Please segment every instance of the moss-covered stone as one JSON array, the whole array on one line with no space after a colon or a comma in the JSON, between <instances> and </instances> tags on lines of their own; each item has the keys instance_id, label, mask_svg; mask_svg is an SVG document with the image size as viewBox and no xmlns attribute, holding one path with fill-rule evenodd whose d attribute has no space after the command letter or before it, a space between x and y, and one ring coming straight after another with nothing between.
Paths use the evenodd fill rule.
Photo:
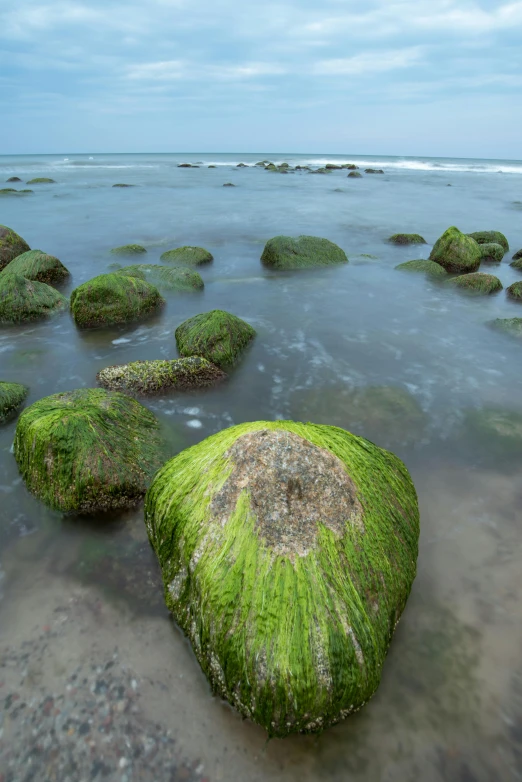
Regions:
<instances>
[{"instance_id":1,"label":"moss-covered stone","mask_svg":"<svg viewBox=\"0 0 522 782\"><path fill-rule=\"evenodd\" d=\"M27 397L29 390L26 386L18 383L0 381L0 424L4 423L15 415Z\"/></svg>"},{"instance_id":2,"label":"moss-covered stone","mask_svg":"<svg viewBox=\"0 0 522 782\"><path fill-rule=\"evenodd\" d=\"M166 267L158 265L146 264L137 264L118 269L117 273L139 278L152 284L160 290L181 291L202 290L204 286L204 282L199 273L190 268L180 267Z\"/></svg>"},{"instance_id":3,"label":"moss-covered stone","mask_svg":"<svg viewBox=\"0 0 522 782\"><path fill-rule=\"evenodd\" d=\"M52 287L44 283L30 280L13 273L1 273L0 278L0 322L7 323L18 323L42 319L62 310L67 306L67 299Z\"/></svg>"},{"instance_id":4,"label":"moss-covered stone","mask_svg":"<svg viewBox=\"0 0 522 782\"><path fill-rule=\"evenodd\" d=\"M367 168L366 170L365 168L365 173L370 174L384 174L384 170L380 169Z\"/></svg>"},{"instance_id":5,"label":"moss-covered stone","mask_svg":"<svg viewBox=\"0 0 522 782\"><path fill-rule=\"evenodd\" d=\"M160 256L160 260L164 262L178 264L186 266L197 266L207 264L213 261L213 255L207 250L201 247L189 246L185 246L167 251Z\"/></svg>"},{"instance_id":6,"label":"moss-covered stone","mask_svg":"<svg viewBox=\"0 0 522 782\"><path fill-rule=\"evenodd\" d=\"M35 184L48 184L55 183L55 180L51 178L43 177L36 177L26 182L30 185Z\"/></svg>"},{"instance_id":7,"label":"moss-covered stone","mask_svg":"<svg viewBox=\"0 0 522 782\"><path fill-rule=\"evenodd\" d=\"M496 319L490 322L489 325L496 330L507 334L518 339L522 339L522 318L516 318L500 319Z\"/></svg>"},{"instance_id":8,"label":"moss-covered stone","mask_svg":"<svg viewBox=\"0 0 522 782\"><path fill-rule=\"evenodd\" d=\"M518 270L522 269L522 256L516 258L510 264L511 267L516 269Z\"/></svg>"},{"instance_id":9,"label":"moss-covered stone","mask_svg":"<svg viewBox=\"0 0 522 782\"><path fill-rule=\"evenodd\" d=\"M98 373L97 380L103 387L109 390L127 392L145 395L159 394L171 390L191 390L209 387L217 384L226 378L226 374L219 368L202 357L195 356L171 360L138 361L123 365L117 365L105 368Z\"/></svg>"},{"instance_id":10,"label":"moss-covered stone","mask_svg":"<svg viewBox=\"0 0 522 782\"><path fill-rule=\"evenodd\" d=\"M349 178L362 178L362 174L358 171L353 170L349 172L347 176Z\"/></svg>"},{"instance_id":11,"label":"moss-covered stone","mask_svg":"<svg viewBox=\"0 0 522 782\"><path fill-rule=\"evenodd\" d=\"M70 302L71 312L77 326L83 328L121 324L136 320L160 308L164 304L164 300L157 289L147 282L136 277L123 275L120 272L100 275L81 285L72 292Z\"/></svg>"},{"instance_id":12,"label":"moss-covered stone","mask_svg":"<svg viewBox=\"0 0 522 782\"><path fill-rule=\"evenodd\" d=\"M517 260L521 260L522 258L522 249L518 250L520 251L515 252L515 253L512 258L512 260L516 261Z\"/></svg>"},{"instance_id":13,"label":"moss-covered stone","mask_svg":"<svg viewBox=\"0 0 522 782\"><path fill-rule=\"evenodd\" d=\"M393 235L389 237L388 241L394 244L398 245L427 244L424 238L418 234L413 234L399 233Z\"/></svg>"},{"instance_id":14,"label":"moss-covered stone","mask_svg":"<svg viewBox=\"0 0 522 782\"><path fill-rule=\"evenodd\" d=\"M111 254L124 255L134 255L147 253L146 248L140 245L136 244L130 244L121 246L111 249Z\"/></svg>"},{"instance_id":15,"label":"moss-covered stone","mask_svg":"<svg viewBox=\"0 0 522 782\"><path fill-rule=\"evenodd\" d=\"M464 419L464 424L468 437L475 442L480 452L486 453L493 458L509 458L515 456L519 461L522 457L522 414L517 411L508 410L501 408L484 408L468 412Z\"/></svg>"},{"instance_id":16,"label":"moss-covered stone","mask_svg":"<svg viewBox=\"0 0 522 782\"><path fill-rule=\"evenodd\" d=\"M348 259L344 251L334 243L324 238L303 235L298 237L277 236L269 240L266 244L260 260L267 266L279 270L307 268L334 265L342 263L348 263Z\"/></svg>"},{"instance_id":17,"label":"moss-covered stone","mask_svg":"<svg viewBox=\"0 0 522 782\"><path fill-rule=\"evenodd\" d=\"M223 184L223 187L236 187L236 185L232 183L228 182Z\"/></svg>"},{"instance_id":18,"label":"moss-covered stone","mask_svg":"<svg viewBox=\"0 0 522 782\"><path fill-rule=\"evenodd\" d=\"M406 467L396 456L339 428L286 421L258 422L228 428L177 455L158 472L146 496L145 516L148 533L162 568L167 606L190 639L196 656L216 693L274 736L322 730L362 707L377 689L393 632L406 603L416 571L419 525L416 493Z\"/></svg>"},{"instance_id":19,"label":"moss-covered stone","mask_svg":"<svg viewBox=\"0 0 522 782\"><path fill-rule=\"evenodd\" d=\"M500 244L504 249L505 253L509 251L509 246L508 241L504 234L498 231L480 231L467 234L471 237L480 245L492 243Z\"/></svg>"},{"instance_id":20,"label":"moss-covered stone","mask_svg":"<svg viewBox=\"0 0 522 782\"><path fill-rule=\"evenodd\" d=\"M15 176L11 176L13 177L9 177L6 181L9 183L10 182L20 182L22 181L19 177Z\"/></svg>"},{"instance_id":21,"label":"moss-covered stone","mask_svg":"<svg viewBox=\"0 0 522 782\"><path fill-rule=\"evenodd\" d=\"M65 280L70 276L70 272L61 262L58 258L47 254L39 250L30 250L14 258L4 269L1 273L2 275L11 274L17 274L27 279L49 284L49 285L58 284Z\"/></svg>"},{"instance_id":22,"label":"moss-covered stone","mask_svg":"<svg viewBox=\"0 0 522 782\"><path fill-rule=\"evenodd\" d=\"M522 301L522 282L515 282L509 286L506 290L509 297L513 299L518 301Z\"/></svg>"},{"instance_id":23,"label":"moss-covered stone","mask_svg":"<svg viewBox=\"0 0 522 782\"><path fill-rule=\"evenodd\" d=\"M254 337L256 333L252 326L233 314L220 310L213 310L193 317L183 322L175 331L175 337L178 349L182 356L201 356L217 366L222 368L235 364L245 348Z\"/></svg>"},{"instance_id":24,"label":"moss-covered stone","mask_svg":"<svg viewBox=\"0 0 522 782\"><path fill-rule=\"evenodd\" d=\"M273 163L269 163L265 168L266 171L277 171L277 166L274 164Z\"/></svg>"},{"instance_id":25,"label":"moss-covered stone","mask_svg":"<svg viewBox=\"0 0 522 782\"><path fill-rule=\"evenodd\" d=\"M448 285L454 286L476 295L488 295L500 291L503 287L501 281L494 275L483 273L471 273L455 277L447 281Z\"/></svg>"},{"instance_id":26,"label":"moss-covered stone","mask_svg":"<svg viewBox=\"0 0 522 782\"><path fill-rule=\"evenodd\" d=\"M438 263L449 272L460 274L464 274L474 272L478 269L481 261L481 252L478 244L474 239L460 232L458 228L452 226L446 230L442 236L437 240L430 254L430 260Z\"/></svg>"},{"instance_id":27,"label":"moss-covered stone","mask_svg":"<svg viewBox=\"0 0 522 782\"><path fill-rule=\"evenodd\" d=\"M443 267L433 261L421 259L412 260L402 263L395 267L398 270L400 270L424 273L432 277L447 277L447 273Z\"/></svg>"},{"instance_id":28,"label":"moss-covered stone","mask_svg":"<svg viewBox=\"0 0 522 782\"><path fill-rule=\"evenodd\" d=\"M143 495L154 473L165 457L164 448L155 416L138 402L122 394L101 389L81 389L46 397L33 404L22 413L17 425L14 444L14 453L19 468L29 490L50 507L63 512L87 513L125 508L136 504Z\"/></svg>"},{"instance_id":29,"label":"moss-covered stone","mask_svg":"<svg viewBox=\"0 0 522 782\"><path fill-rule=\"evenodd\" d=\"M352 163L346 163L348 164L344 164L341 166L343 169L352 170L357 170L359 167L356 165Z\"/></svg>"},{"instance_id":30,"label":"moss-covered stone","mask_svg":"<svg viewBox=\"0 0 522 782\"><path fill-rule=\"evenodd\" d=\"M6 226L0 224L0 271L11 261L16 257L31 249L24 239L14 231Z\"/></svg>"},{"instance_id":31,"label":"moss-covered stone","mask_svg":"<svg viewBox=\"0 0 522 782\"><path fill-rule=\"evenodd\" d=\"M481 252L481 261L487 262L500 263L505 255L505 251L502 245L497 243L484 243L479 245Z\"/></svg>"},{"instance_id":32,"label":"moss-covered stone","mask_svg":"<svg viewBox=\"0 0 522 782\"><path fill-rule=\"evenodd\" d=\"M32 190L17 190L13 188L2 188L0 191L0 196L8 196L6 197L12 196L14 197L23 196L33 192Z\"/></svg>"}]
</instances>

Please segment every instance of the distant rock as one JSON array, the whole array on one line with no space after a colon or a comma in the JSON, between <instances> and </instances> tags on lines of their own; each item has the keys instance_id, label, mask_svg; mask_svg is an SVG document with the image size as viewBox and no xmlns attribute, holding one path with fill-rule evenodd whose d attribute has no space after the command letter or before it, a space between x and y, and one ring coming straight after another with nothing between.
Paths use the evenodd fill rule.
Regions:
<instances>
[{"instance_id":1,"label":"distant rock","mask_svg":"<svg viewBox=\"0 0 522 782\"><path fill-rule=\"evenodd\" d=\"M334 265L344 263L348 263L348 259L344 251L334 243L324 238L303 235L298 237L278 236L271 239L267 242L261 256L261 261L268 267L279 270L300 269Z\"/></svg>"},{"instance_id":2,"label":"distant rock","mask_svg":"<svg viewBox=\"0 0 522 782\"><path fill-rule=\"evenodd\" d=\"M192 269L180 266L167 267L159 265L147 264L137 264L124 267L118 269L116 273L138 278L149 282L160 290L179 291L189 291L202 290L204 287L204 282L199 273Z\"/></svg>"},{"instance_id":3,"label":"distant rock","mask_svg":"<svg viewBox=\"0 0 522 782\"><path fill-rule=\"evenodd\" d=\"M442 236L437 240L430 254L430 260L438 263L449 272L460 274L464 274L474 272L478 269L481 261L481 251L479 246L475 240L469 236L460 232L458 228L452 226L446 230Z\"/></svg>"},{"instance_id":4,"label":"distant rock","mask_svg":"<svg viewBox=\"0 0 522 782\"><path fill-rule=\"evenodd\" d=\"M55 180L51 178L43 177L39 177L29 180L26 184L32 185L30 184L48 184L55 183Z\"/></svg>"},{"instance_id":5,"label":"distant rock","mask_svg":"<svg viewBox=\"0 0 522 782\"><path fill-rule=\"evenodd\" d=\"M133 184L121 183L117 183L112 185L113 188L128 188L136 186Z\"/></svg>"},{"instance_id":6,"label":"distant rock","mask_svg":"<svg viewBox=\"0 0 522 782\"><path fill-rule=\"evenodd\" d=\"M236 185L232 183L225 183L224 182L223 187L236 187Z\"/></svg>"},{"instance_id":7,"label":"distant rock","mask_svg":"<svg viewBox=\"0 0 522 782\"><path fill-rule=\"evenodd\" d=\"M395 267L398 271L399 270L424 273L432 277L439 277L446 278L448 275L444 268L438 264L429 260L419 259L417 260L412 260L402 263Z\"/></svg>"},{"instance_id":8,"label":"distant rock","mask_svg":"<svg viewBox=\"0 0 522 782\"><path fill-rule=\"evenodd\" d=\"M136 244L129 244L127 245L121 246L111 249L111 254L126 255L131 255L142 254L147 252L146 248L140 245Z\"/></svg>"},{"instance_id":9,"label":"distant rock","mask_svg":"<svg viewBox=\"0 0 522 782\"><path fill-rule=\"evenodd\" d=\"M365 171L366 174L384 174L384 170L380 169L367 168Z\"/></svg>"},{"instance_id":10,"label":"distant rock","mask_svg":"<svg viewBox=\"0 0 522 782\"><path fill-rule=\"evenodd\" d=\"M350 178L362 178L362 174L358 171L352 170L348 173L347 177Z\"/></svg>"},{"instance_id":11,"label":"distant rock","mask_svg":"<svg viewBox=\"0 0 522 782\"><path fill-rule=\"evenodd\" d=\"M15 176L12 176L5 181L10 182L20 182L22 181L19 177Z\"/></svg>"},{"instance_id":12,"label":"distant rock","mask_svg":"<svg viewBox=\"0 0 522 782\"><path fill-rule=\"evenodd\" d=\"M488 295L500 291L503 287L501 282L496 276L479 272L477 273L468 273L460 276L454 277L447 282L448 285L454 286L476 295Z\"/></svg>"},{"instance_id":13,"label":"distant rock","mask_svg":"<svg viewBox=\"0 0 522 782\"><path fill-rule=\"evenodd\" d=\"M426 244L426 240L418 234L398 233L389 237L388 240L391 243L398 245L425 244Z\"/></svg>"},{"instance_id":14,"label":"distant rock","mask_svg":"<svg viewBox=\"0 0 522 782\"><path fill-rule=\"evenodd\" d=\"M207 264L213 262L213 256L209 251L204 248L193 246L184 246L164 252L160 257L160 261L178 264L186 266L197 266Z\"/></svg>"}]
</instances>

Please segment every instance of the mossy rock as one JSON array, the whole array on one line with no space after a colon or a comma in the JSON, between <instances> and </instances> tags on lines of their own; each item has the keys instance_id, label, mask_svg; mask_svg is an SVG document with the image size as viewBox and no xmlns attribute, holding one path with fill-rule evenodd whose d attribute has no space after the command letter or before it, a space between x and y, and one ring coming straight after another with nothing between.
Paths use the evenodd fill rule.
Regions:
<instances>
[{"instance_id":1,"label":"mossy rock","mask_svg":"<svg viewBox=\"0 0 522 782\"><path fill-rule=\"evenodd\" d=\"M66 298L52 287L44 283L30 280L13 273L1 273L0 278L0 322L14 324L23 322L39 320L47 317L66 308L68 302Z\"/></svg>"},{"instance_id":2,"label":"mossy rock","mask_svg":"<svg viewBox=\"0 0 522 782\"><path fill-rule=\"evenodd\" d=\"M30 250L14 258L5 268L1 274L3 275L12 274L17 274L27 279L52 285L61 283L70 276L69 270L63 265L59 259L40 250Z\"/></svg>"},{"instance_id":3,"label":"mossy rock","mask_svg":"<svg viewBox=\"0 0 522 782\"><path fill-rule=\"evenodd\" d=\"M236 187L236 185L232 183L225 183L224 182L223 187Z\"/></svg>"},{"instance_id":4,"label":"mossy rock","mask_svg":"<svg viewBox=\"0 0 522 782\"><path fill-rule=\"evenodd\" d=\"M393 235L389 237L388 241L394 244L399 245L426 244L426 240L418 234L413 234L399 233Z\"/></svg>"},{"instance_id":5,"label":"mossy rock","mask_svg":"<svg viewBox=\"0 0 522 782\"><path fill-rule=\"evenodd\" d=\"M344 164L341 166L343 169L350 170L357 170L359 167L356 165L352 163L346 163L348 164Z\"/></svg>"},{"instance_id":6,"label":"mossy rock","mask_svg":"<svg viewBox=\"0 0 522 782\"><path fill-rule=\"evenodd\" d=\"M20 182L22 181L19 177L15 176L11 176L13 177L9 177L6 181L9 183L10 182Z\"/></svg>"},{"instance_id":7,"label":"mossy rock","mask_svg":"<svg viewBox=\"0 0 522 782\"><path fill-rule=\"evenodd\" d=\"M522 318L518 318L514 318L500 319L496 319L490 322L489 325L496 330L507 334L518 339L522 339Z\"/></svg>"},{"instance_id":8,"label":"mossy rock","mask_svg":"<svg viewBox=\"0 0 522 782\"><path fill-rule=\"evenodd\" d=\"M27 397L29 390L26 386L18 383L0 381L0 425L11 419L19 409Z\"/></svg>"},{"instance_id":9,"label":"mossy rock","mask_svg":"<svg viewBox=\"0 0 522 782\"><path fill-rule=\"evenodd\" d=\"M362 178L362 174L360 172L353 170L349 172L347 176L349 178Z\"/></svg>"},{"instance_id":10,"label":"mossy rock","mask_svg":"<svg viewBox=\"0 0 522 782\"><path fill-rule=\"evenodd\" d=\"M220 310L213 310L195 316L183 322L175 331L175 338L179 352L183 357L200 356L221 368L235 364L245 348L255 336L256 332L251 325L231 313Z\"/></svg>"},{"instance_id":11,"label":"mossy rock","mask_svg":"<svg viewBox=\"0 0 522 782\"><path fill-rule=\"evenodd\" d=\"M276 165L272 163L269 163L265 168L266 171L276 171L278 170Z\"/></svg>"},{"instance_id":12,"label":"mossy rock","mask_svg":"<svg viewBox=\"0 0 522 782\"><path fill-rule=\"evenodd\" d=\"M367 168L365 171L366 174L384 174L384 170L380 169Z\"/></svg>"},{"instance_id":13,"label":"mossy rock","mask_svg":"<svg viewBox=\"0 0 522 782\"><path fill-rule=\"evenodd\" d=\"M464 419L464 425L467 435L480 451L492 458L501 459L508 459L516 457L519 461L522 457L522 413L515 411L491 407L468 412Z\"/></svg>"},{"instance_id":14,"label":"mossy rock","mask_svg":"<svg viewBox=\"0 0 522 782\"><path fill-rule=\"evenodd\" d=\"M419 528L416 492L405 465L394 455L339 428L287 421L257 422L231 427L178 454L159 470L146 496L145 517L149 538L161 564L167 606L191 641L196 656L216 693L274 736L322 730L361 708L377 689L389 645L415 578Z\"/></svg>"},{"instance_id":15,"label":"mossy rock","mask_svg":"<svg viewBox=\"0 0 522 782\"><path fill-rule=\"evenodd\" d=\"M16 197L19 196L23 196L33 192L32 190L17 190L13 188L2 188L0 191L0 196L12 196Z\"/></svg>"},{"instance_id":16,"label":"mossy rock","mask_svg":"<svg viewBox=\"0 0 522 782\"><path fill-rule=\"evenodd\" d=\"M136 277L149 282L155 286L160 290L179 291L185 291L202 290L204 286L204 282L199 273L191 269L182 267L166 267L158 265L146 264L137 264L118 269L117 273L127 276Z\"/></svg>"},{"instance_id":17,"label":"mossy rock","mask_svg":"<svg viewBox=\"0 0 522 782\"><path fill-rule=\"evenodd\" d=\"M444 278L447 277L447 273L443 267L433 261L421 259L412 260L402 263L395 267L395 269L407 271L424 273L431 277L440 277Z\"/></svg>"},{"instance_id":18,"label":"mossy rock","mask_svg":"<svg viewBox=\"0 0 522 782\"><path fill-rule=\"evenodd\" d=\"M348 263L348 259L344 251L334 243L324 238L303 235L296 238L285 236L277 236L267 241L260 260L268 267L280 270L309 268L334 265L344 263Z\"/></svg>"},{"instance_id":19,"label":"mossy rock","mask_svg":"<svg viewBox=\"0 0 522 782\"><path fill-rule=\"evenodd\" d=\"M16 232L4 225L0 225L0 271L10 262L16 257L30 250L29 245Z\"/></svg>"},{"instance_id":20,"label":"mossy rock","mask_svg":"<svg viewBox=\"0 0 522 782\"><path fill-rule=\"evenodd\" d=\"M140 245L136 244L130 244L121 246L111 249L111 254L124 255L134 255L147 253L146 248Z\"/></svg>"},{"instance_id":21,"label":"mossy rock","mask_svg":"<svg viewBox=\"0 0 522 782\"><path fill-rule=\"evenodd\" d=\"M510 263L510 266L518 270L522 269L522 256L517 258Z\"/></svg>"},{"instance_id":22,"label":"mossy rock","mask_svg":"<svg viewBox=\"0 0 522 782\"><path fill-rule=\"evenodd\" d=\"M81 285L72 292L70 301L71 313L77 326L81 328L115 325L133 321L138 319L160 308L164 304L164 300L157 289L147 282L136 277L126 276L118 272L100 275Z\"/></svg>"},{"instance_id":23,"label":"mossy rock","mask_svg":"<svg viewBox=\"0 0 522 782\"><path fill-rule=\"evenodd\" d=\"M522 301L522 282L515 282L509 286L506 290L509 297L513 299L518 301Z\"/></svg>"},{"instance_id":24,"label":"mossy rock","mask_svg":"<svg viewBox=\"0 0 522 782\"><path fill-rule=\"evenodd\" d=\"M518 251L513 255L512 260L516 261L517 260L522 260L522 249Z\"/></svg>"},{"instance_id":25,"label":"mossy rock","mask_svg":"<svg viewBox=\"0 0 522 782\"><path fill-rule=\"evenodd\" d=\"M485 262L489 262L500 263L505 255L505 251L502 245L497 243L484 243L480 245L479 244L481 252L481 260Z\"/></svg>"},{"instance_id":26,"label":"mossy rock","mask_svg":"<svg viewBox=\"0 0 522 782\"><path fill-rule=\"evenodd\" d=\"M447 281L448 285L454 286L473 294L478 295L488 295L500 291L503 287L501 281L494 275L483 273L471 273L455 277Z\"/></svg>"},{"instance_id":27,"label":"mossy rock","mask_svg":"<svg viewBox=\"0 0 522 782\"><path fill-rule=\"evenodd\" d=\"M159 425L153 413L126 395L101 389L82 389L49 396L37 401L23 412L17 424L14 445L14 453L20 471L29 490L51 508L64 512L88 513L121 509L135 505L144 494L154 473L165 459L164 444L159 432Z\"/></svg>"},{"instance_id":28,"label":"mossy rock","mask_svg":"<svg viewBox=\"0 0 522 782\"><path fill-rule=\"evenodd\" d=\"M509 244L507 239L504 234L498 231L479 231L477 232L469 233L468 235L481 245L491 243L499 244L503 247L505 252L509 252Z\"/></svg>"},{"instance_id":29,"label":"mossy rock","mask_svg":"<svg viewBox=\"0 0 522 782\"><path fill-rule=\"evenodd\" d=\"M226 378L226 374L219 368L202 357L193 356L185 358L170 360L138 361L123 365L117 365L105 368L97 374L97 382L108 390L127 392L143 395L153 395L172 390L191 390L210 387L220 382Z\"/></svg>"},{"instance_id":30,"label":"mossy rock","mask_svg":"<svg viewBox=\"0 0 522 782\"><path fill-rule=\"evenodd\" d=\"M160 260L164 262L178 264L186 266L197 266L207 264L213 261L213 256L209 251L204 248L192 246L185 246L167 251L160 256Z\"/></svg>"},{"instance_id":31,"label":"mossy rock","mask_svg":"<svg viewBox=\"0 0 522 782\"><path fill-rule=\"evenodd\" d=\"M55 183L55 180L51 178L43 177L38 177L32 179L26 182L28 183L25 183L29 185L36 184L48 184Z\"/></svg>"},{"instance_id":32,"label":"mossy rock","mask_svg":"<svg viewBox=\"0 0 522 782\"><path fill-rule=\"evenodd\" d=\"M460 232L458 228L452 226L446 230L442 236L437 240L430 254L430 260L438 263L449 272L460 274L464 274L474 272L478 270L481 260L481 251L479 246L474 239Z\"/></svg>"},{"instance_id":33,"label":"mossy rock","mask_svg":"<svg viewBox=\"0 0 522 782\"><path fill-rule=\"evenodd\" d=\"M113 188L128 188L133 187L136 185L124 183L117 183L112 185Z\"/></svg>"}]
</instances>

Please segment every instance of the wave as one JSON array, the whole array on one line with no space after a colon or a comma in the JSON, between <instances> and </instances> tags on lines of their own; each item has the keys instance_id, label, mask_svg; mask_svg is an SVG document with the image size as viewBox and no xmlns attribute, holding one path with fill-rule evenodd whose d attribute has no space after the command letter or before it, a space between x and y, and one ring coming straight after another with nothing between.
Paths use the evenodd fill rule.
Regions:
<instances>
[{"instance_id":1,"label":"wave","mask_svg":"<svg viewBox=\"0 0 522 782\"><path fill-rule=\"evenodd\" d=\"M499 173L522 174L522 163L507 161L443 161L415 159L362 159L355 157L343 159L339 158L325 158L307 158L302 161L300 165L312 165L323 166L327 164L333 164L354 163L360 167L368 167L401 170L412 170L442 173L468 172L473 173Z\"/></svg>"}]
</instances>

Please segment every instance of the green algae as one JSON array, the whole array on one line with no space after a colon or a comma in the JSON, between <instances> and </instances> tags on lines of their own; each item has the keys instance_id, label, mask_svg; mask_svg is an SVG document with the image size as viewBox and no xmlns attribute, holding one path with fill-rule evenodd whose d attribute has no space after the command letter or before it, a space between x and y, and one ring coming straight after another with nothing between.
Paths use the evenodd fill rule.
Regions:
<instances>
[{"instance_id":1,"label":"green algae","mask_svg":"<svg viewBox=\"0 0 522 782\"><path fill-rule=\"evenodd\" d=\"M0 322L9 323L18 323L42 319L64 309L67 305L67 299L52 287L44 283L30 280L13 273L6 274L2 272L0 276Z\"/></svg>"},{"instance_id":2,"label":"green algae","mask_svg":"<svg viewBox=\"0 0 522 782\"><path fill-rule=\"evenodd\" d=\"M21 384L12 382L0 381L0 424L3 424L14 416L25 400L29 391L27 387Z\"/></svg>"},{"instance_id":3,"label":"green algae","mask_svg":"<svg viewBox=\"0 0 522 782\"><path fill-rule=\"evenodd\" d=\"M514 268L518 270L522 269L522 255L514 259L510 264L511 267Z\"/></svg>"},{"instance_id":4,"label":"green algae","mask_svg":"<svg viewBox=\"0 0 522 782\"><path fill-rule=\"evenodd\" d=\"M0 271L17 256L31 249L29 245L14 231L6 226L0 224Z\"/></svg>"},{"instance_id":5,"label":"green algae","mask_svg":"<svg viewBox=\"0 0 522 782\"><path fill-rule=\"evenodd\" d=\"M479 245L481 252L481 261L486 262L500 263L505 255L505 249L501 244L497 243L484 243Z\"/></svg>"},{"instance_id":6,"label":"green algae","mask_svg":"<svg viewBox=\"0 0 522 782\"><path fill-rule=\"evenodd\" d=\"M189 266L196 266L206 264L213 261L213 255L207 250L201 247L185 246L164 252L160 257L161 261Z\"/></svg>"},{"instance_id":7,"label":"green algae","mask_svg":"<svg viewBox=\"0 0 522 782\"><path fill-rule=\"evenodd\" d=\"M395 269L399 270L424 273L431 277L440 277L444 278L447 277L447 272L443 267L433 261L421 259L412 260L402 263L395 267Z\"/></svg>"},{"instance_id":8,"label":"green algae","mask_svg":"<svg viewBox=\"0 0 522 782\"><path fill-rule=\"evenodd\" d=\"M78 327L83 328L120 324L136 320L147 315L163 306L164 300L157 289L145 281L133 276L125 276L119 272L100 275L81 285L72 292L70 303L71 313Z\"/></svg>"},{"instance_id":9,"label":"green algae","mask_svg":"<svg viewBox=\"0 0 522 782\"><path fill-rule=\"evenodd\" d=\"M518 301L522 301L522 282L515 282L509 286L506 290L509 297L513 299Z\"/></svg>"},{"instance_id":10,"label":"green algae","mask_svg":"<svg viewBox=\"0 0 522 782\"><path fill-rule=\"evenodd\" d=\"M488 324L491 328L509 335L518 339L522 339L522 318L516 318L499 319L495 319Z\"/></svg>"},{"instance_id":11,"label":"green algae","mask_svg":"<svg viewBox=\"0 0 522 782\"><path fill-rule=\"evenodd\" d=\"M480 231L467 234L476 241L480 245L492 243L500 244L504 249L505 253L509 251L509 244L507 239L504 234L498 231Z\"/></svg>"},{"instance_id":12,"label":"green algae","mask_svg":"<svg viewBox=\"0 0 522 782\"><path fill-rule=\"evenodd\" d=\"M459 288L472 294L479 295L488 295L500 291L503 287L501 281L494 275L479 272L462 275L451 279L447 281L447 285L451 285Z\"/></svg>"},{"instance_id":13,"label":"green algae","mask_svg":"<svg viewBox=\"0 0 522 782\"><path fill-rule=\"evenodd\" d=\"M136 504L144 494L153 474L165 456L158 423L154 415L137 401L117 392L108 392L102 389L81 389L49 396L36 402L24 411L18 420L14 443L14 454L21 474L29 490L51 508L64 512L88 513L100 511L117 510Z\"/></svg>"},{"instance_id":14,"label":"green algae","mask_svg":"<svg viewBox=\"0 0 522 782\"><path fill-rule=\"evenodd\" d=\"M334 265L344 263L348 263L348 259L344 251L334 243L324 238L303 235L296 238L285 236L277 236L267 241L260 260L268 267L280 270L309 268Z\"/></svg>"},{"instance_id":15,"label":"green algae","mask_svg":"<svg viewBox=\"0 0 522 782\"><path fill-rule=\"evenodd\" d=\"M201 356L221 368L234 365L237 361L245 348L255 336L256 332L250 324L230 313L220 310L213 310L193 317L183 322L175 331L175 338L179 352L183 357L194 356Z\"/></svg>"},{"instance_id":16,"label":"green algae","mask_svg":"<svg viewBox=\"0 0 522 782\"><path fill-rule=\"evenodd\" d=\"M195 356L185 358L170 360L138 361L127 364L111 366L100 371L97 375L97 382L108 390L127 392L146 395L160 394L170 390L191 390L210 387L225 379L226 375L223 371L202 357Z\"/></svg>"},{"instance_id":17,"label":"green algae","mask_svg":"<svg viewBox=\"0 0 522 782\"><path fill-rule=\"evenodd\" d=\"M124 255L131 255L142 254L147 252L146 248L140 245L136 244L126 244L128 245L121 246L111 249L111 254Z\"/></svg>"},{"instance_id":18,"label":"green algae","mask_svg":"<svg viewBox=\"0 0 522 782\"><path fill-rule=\"evenodd\" d=\"M394 244L399 245L426 244L426 240L418 234L397 233L389 237L388 241Z\"/></svg>"},{"instance_id":19,"label":"green algae","mask_svg":"<svg viewBox=\"0 0 522 782\"><path fill-rule=\"evenodd\" d=\"M15 197L20 196L24 196L34 191L27 189L18 190L13 188L2 188L0 191L0 196L13 196Z\"/></svg>"},{"instance_id":20,"label":"green algae","mask_svg":"<svg viewBox=\"0 0 522 782\"><path fill-rule=\"evenodd\" d=\"M480 247L474 239L460 232L458 228L452 226L446 230L442 236L437 240L430 254L430 260L438 263L449 272L461 274L475 272L479 267L481 260L481 254Z\"/></svg>"},{"instance_id":21,"label":"green algae","mask_svg":"<svg viewBox=\"0 0 522 782\"><path fill-rule=\"evenodd\" d=\"M137 264L117 269L117 273L127 276L135 277L149 282L155 286L160 290L179 291L187 291L202 290L204 287L204 282L199 273L191 269L182 267L166 267L158 265L148 264Z\"/></svg>"},{"instance_id":22,"label":"green algae","mask_svg":"<svg viewBox=\"0 0 522 782\"><path fill-rule=\"evenodd\" d=\"M11 274L17 274L28 279L52 285L61 283L70 276L69 270L63 265L59 259L40 250L30 250L14 258L4 269L1 273L2 275Z\"/></svg>"},{"instance_id":23,"label":"green algae","mask_svg":"<svg viewBox=\"0 0 522 782\"><path fill-rule=\"evenodd\" d=\"M25 183L30 185L33 184L48 184L55 183L55 180L51 178L43 177L38 177L30 180Z\"/></svg>"},{"instance_id":24,"label":"green algae","mask_svg":"<svg viewBox=\"0 0 522 782\"><path fill-rule=\"evenodd\" d=\"M146 496L145 518L150 540L161 563L167 606L190 639L196 656L216 693L230 701L241 713L264 727L271 736L285 736L295 731L319 731L358 710L377 690L390 641L415 577L419 527L416 493L405 466L396 456L337 427L281 421L259 422L229 428L180 453L158 472ZM311 520L307 552L286 554L261 531L261 518L251 481L241 481L242 469L228 452L242 437L261 432L300 440L314 453L336 462L353 489L354 512L333 531L326 513L331 499L320 495L326 506ZM306 502L306 495L299 501L299 481L290 468L280 473L281 484L292 494L288 523ZM225 516L215 513L215 506L231 484L240 488L236 503ZM263 486L264 474L256 476ZM276 514L272 526L279 527Z\"/></svg>"},{"instance_id":25,"label":"green algae","mask_svg":"<svg viewBox=\"0 0 522 782\"><path fill-rule=\"evenodd\" d=\"M518 251L512 256L512 260L514 261L518 260L522 260L522 249Z\"/></svg>"},{"instance_id":26,"label":"green algae","mask_svg":"<svg viewBox=\"0 0 522 782\"><path fill-rule=\"evenodd\" d=\"M365 171L366 174L384 174L384 170L380 169L367 168Z\"/></svg>"}]
</instances>

